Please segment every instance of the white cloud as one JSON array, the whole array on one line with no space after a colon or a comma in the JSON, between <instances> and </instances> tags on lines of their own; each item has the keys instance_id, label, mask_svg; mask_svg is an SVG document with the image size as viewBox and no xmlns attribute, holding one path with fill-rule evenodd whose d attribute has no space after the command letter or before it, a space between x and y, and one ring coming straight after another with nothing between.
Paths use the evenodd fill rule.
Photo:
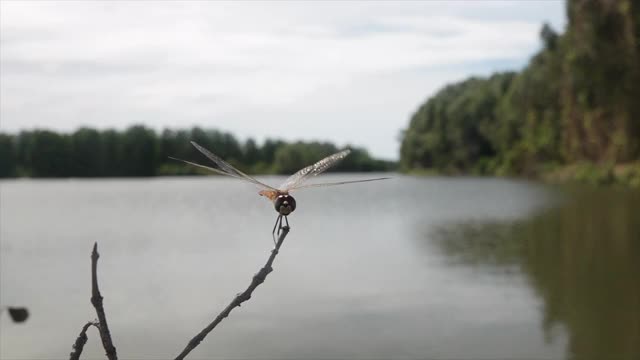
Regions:
<instances>
[{"instance_id":1,"label":"white cloud","mask_svg":"<svg viewBox=\"0 0 640 360\"><path fill-rule=\"evenodd\" d=\"M489 72L495 63L522 64L538 45L538 31L543 20L558 26L563 24L563 4L559 2L384 2L273 3L257 2L235 3L211 2L0 2L0 127L10 131L36 126L70 130L83 124L98 127L124 127L136 121L155 127L215 126L248 137L318 138L367 146L375 155L392 158L397 156L396 136L418 104L438 87L479 70L474 64L482 64L480 72Z\"/></svg>"}]
</instances>

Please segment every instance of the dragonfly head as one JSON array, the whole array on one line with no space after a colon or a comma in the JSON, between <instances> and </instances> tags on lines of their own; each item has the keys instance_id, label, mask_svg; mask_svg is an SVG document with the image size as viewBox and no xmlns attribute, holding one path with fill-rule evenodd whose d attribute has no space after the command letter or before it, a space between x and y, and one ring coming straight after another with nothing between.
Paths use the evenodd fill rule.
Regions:
<instances>
[{"instance_id":1,"label":"dragonfly head","mask_svg":"<svg viewBox=\"0 0 640 360\"><path fill-rule=\"evenodd\" d=\"M296 203L295 199L291 196L287 194L278 195L274 203L276 211L281 215L286 216L293 212L296 208Z\"/></svg>"}]
</instances>

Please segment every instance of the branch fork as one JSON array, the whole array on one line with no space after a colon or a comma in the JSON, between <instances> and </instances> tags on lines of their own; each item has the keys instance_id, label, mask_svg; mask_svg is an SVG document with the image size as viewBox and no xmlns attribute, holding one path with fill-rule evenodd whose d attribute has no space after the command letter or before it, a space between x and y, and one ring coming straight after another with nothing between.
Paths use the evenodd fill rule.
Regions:
<instances>
[{"instance_id":1,"label":"branch fork","mask_svg":"<svg viewBox=\"0 0 640 360\"><path fill-rule=\"evenodd\" d=\"M99 290L97 276L97 264L99 257L96 241L91 255L92 265L92 291L91 302L97 313L98 320L88 322L83 326L81 331L73 346L73 352L70 353L70 360L79 360L85 344L88 338L86 334L89 327L94 326L98 329L101 339L103 347L109 360L117 360L117 352L112 340L103 305L103 298ZM290 230L289 226L283 226L275 247L272 251L265 265L253 276L250 285L242 292L237 294L231 302L213 321L190 340L187 345L175 359L179 360L183 359L204 340L204 339L224 318L228 317L232 310L236 307L240 307L242 303L250 299L254 290L265 281L268 274L273 271L272 265L276 257L283 242Z\"/></svg>"}]
</instances>

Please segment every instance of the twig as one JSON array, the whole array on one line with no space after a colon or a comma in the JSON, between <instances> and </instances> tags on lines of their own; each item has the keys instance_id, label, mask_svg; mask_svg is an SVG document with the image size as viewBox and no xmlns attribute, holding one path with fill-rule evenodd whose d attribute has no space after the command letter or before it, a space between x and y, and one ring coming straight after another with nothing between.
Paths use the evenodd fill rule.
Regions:
<instances>
[{"instance_id":1,"label":"twig","mask_svg":"<svg viewBox=\"0 0 640 360\"><path fill-rule=\"evenodd\" d=\"M258 273L256 273L247 289L243 292L237 295L227 307L206 327L199 333L191 339L185 348L175 359L180 360L184 359L192 350L196 348L207 335L225 318L226 318L235 307L239 307L245 301L250 299L253 291L262 283L264 282L267 276L272 270L272 264L285 238L290 230L288 226L282 227L282 232L264 267L260 269Z\"/></svg>"},{"instance_id":2,"label":"twig","mask_svg":"<svg viewBox=\"0 0 640 360\"><path fill-rule=\"evenodd\" d=\"M96 322L91 321L84 325L80 333L73 346L73 350L70 354L70 360L79 360L84 347L88 339L86 332L90 326L95 326L99 328Z\"/></svg>"},{"instance_id":3,"label":"twig","mask_svg":"<svg viewBox=\"0 0 640 360\"><path fill-rule=\"evenodd\" d=\"M103 297L102 297L98 287L97 274L97 261L99 257L97 249L97 241L94 245L91 257L92 261L92 293L91 302L96 310L99 322L98 323L98 327L103 346L106 352L106 355L109 360L117 360L117 356L116 349L113 344L107 322L103 306Z\"/></svg>"}]
</instances>

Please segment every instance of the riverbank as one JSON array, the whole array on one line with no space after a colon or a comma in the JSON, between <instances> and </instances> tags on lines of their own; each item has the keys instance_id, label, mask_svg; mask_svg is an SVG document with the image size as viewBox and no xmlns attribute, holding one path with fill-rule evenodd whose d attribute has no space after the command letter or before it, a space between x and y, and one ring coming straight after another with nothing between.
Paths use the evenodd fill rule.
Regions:
<instances>
[{"instance_id":1,"label":"riverbank","mask_svg":"<svg viewBox=\"0 0 640 360\"><path fill-rule=\"evenodd\" d=\"M556 184L565 184L576 183L600 186L623 186L638 189L640 189L640 162L635 162L623 164L596 164L584 162L580 163L558 166L550 166L536 174L525 175L497 173L473 173L469 174L460 172L447 172L434 169L417 168L405 171L405 173L424 176L445 175L449 176L470 175L507 177L508 176L523 177L540 180L544 182Z\"/></svg>"},{"instance_id":2,"label":"riverbank","mask_svg":"<svg viewBox=\"0 0 640 360\"><path fill-rule=\"evenodd\" d=\"M590 163L581 163L562 166L550 170L542 174L541 179L547 182L556 183L569 183L573 182L584 183L594 185L622 185L640 189L640 162L623 164L610 164L598 165Z\"/></svg>"}]
</instances>

